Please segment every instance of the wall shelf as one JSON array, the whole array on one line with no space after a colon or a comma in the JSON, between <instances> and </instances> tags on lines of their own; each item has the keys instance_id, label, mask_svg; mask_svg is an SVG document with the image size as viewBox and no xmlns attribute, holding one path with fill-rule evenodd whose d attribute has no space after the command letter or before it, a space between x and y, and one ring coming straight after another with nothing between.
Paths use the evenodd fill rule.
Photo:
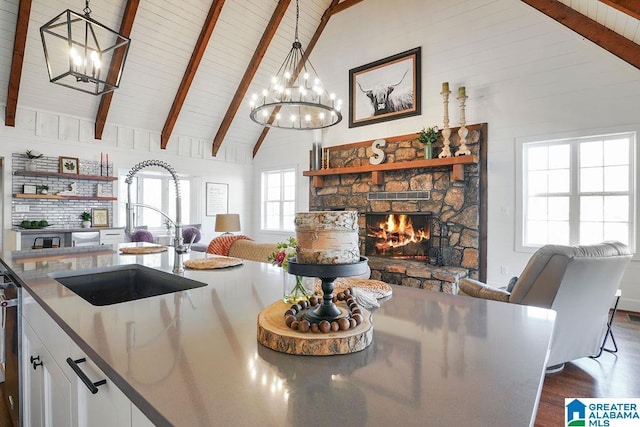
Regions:
<instances>
[{"instance_id":1,"label":"wall shelf","mask_svg":"<svg viewBox=\"0 0 640 427\"><path fill-rule=\"evenodd\" d=\"M14 198L25 199L39 199L62 200L82 200L105 201L116 201L117 197L114 196L110 197L84 196L71 195L65 196L61 195L37 194L32 194L14 193L13 196Z\"/></svg>"},{"instance_id":2,"label":"wall shelf","mask_svg":"<svg viewBox=\"0 0 640 427\"><path fill-rule=\"evenodd\" d=\"M464 180L464 165L478 163L478 158L474 155L465 155L456 157L424 159L402 162L385 163L377 165L369 165L349 167L323 169L303 172L304 176L312 177L311 186L315 188L321 188L323 185L323 177L327 176L347 174L371 173L371 180L374 185L384 185L384 172L386 171L410 169L452 166L451 179L455 181L459 181Z\"/></svg>"},{"instance_id":3,"label":"wall shelf","mask_svg":"<svg viewBox=\"0 0 640 427\"><path fill-rule=\"evenodd\" d=\"M19 170L14 172L14 175L22 176L39 177L47 177L64 178L72 180L83 180L106 181L117 181L118 177L111 176L89 175L70 174L64 173L55 172L35 171Z\"/></svg>"}]
</instances>

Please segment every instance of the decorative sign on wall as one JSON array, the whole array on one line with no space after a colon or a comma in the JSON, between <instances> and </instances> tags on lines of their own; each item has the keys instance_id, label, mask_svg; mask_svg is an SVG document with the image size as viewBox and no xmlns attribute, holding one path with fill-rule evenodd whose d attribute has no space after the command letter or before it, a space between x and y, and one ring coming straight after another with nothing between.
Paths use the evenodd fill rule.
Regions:
<instances>
[{"instance_id":1,"label":"decorative sign on wall","mask_svg":"<svg viewBox=\"0 0 640 427\"><path fill-rule=\"evenodd\" d=\"M381 164L386 158L386 153L380 148L386 146L386 140L382 139L378 139L373 141L372 146L372 151L374 155L369 158L370 164L375 165Z\"/></svg>"},{"instance_id":2,"label":"decorative sign on wall","mask_svg":"<svg viewBox=\"0 0 640 427\"><path fill-rule=\"evenodd\" d=\"M207 182L206 185L206 216L214 216L221 213L228 213L228 184Z\"/></svg>"}]
</instances>

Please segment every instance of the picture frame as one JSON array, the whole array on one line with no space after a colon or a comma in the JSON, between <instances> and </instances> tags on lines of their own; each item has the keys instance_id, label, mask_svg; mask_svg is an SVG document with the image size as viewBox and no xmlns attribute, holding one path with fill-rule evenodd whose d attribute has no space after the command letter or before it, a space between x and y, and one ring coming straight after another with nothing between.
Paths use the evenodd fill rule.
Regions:
<instances>
[{"instance_id":1,"label":"picture frame","mask_svg":"<svg viewBox=\"0 0 640 427\"><path fill-rule=\"evenodd\" d=\"M36 185L28 184L24 184L23 187L23 194L37 194L37 187Z\"/></svg>"},{"instance_id":2,"label":"picture frame","mask_svg":"<svg viewBox=\"0 0 640 427\"><path fill-rule=\"evenodd\" d=\"M109 227L109 216L108 209L104 208L92 208L91 213L92 227Z\"/></svg>"},{"instance_id":3,"label":"picture frame","mask_svg":"<svg viewBox=\"0 0 640 427\"><path fill-rule=\"evenodd\" d=\"M112 191L111 190L111 186L108 184L97 183L96 188L96 196L99 197L113 197Z\"/></svg>"},{"instance_id":4,"label":"picture frame","mask_svg":"<svg viewBox=\"0 0 640 427\"><path fill-rule=\"evenodd\" d=\"M349 70L349 128L356 127L413 116L421 114L421 46L360 66Z\"/></svg>"},{"instance_id":5,"label":"picture frame","mask_svg":"<svg viewBox=\"0 0 640 427\"><path fill-rule=\"evenodd\" d=\"M65 174L75 174L75 175L79 174L79 159L77 158L63 156L59 156L59 172Z\"/></svg>"},{"instance_id":6,"label":"picture frame","mask_svg":"<svg viewBox=\"0 0 640 427\"><path fill-rule=\"evenodd\" d=\"M206 192L205 196L206 202L206 209L205 216L214 216L218 214L224 214L228 213L228 184L220 183L206 182Z\"/></svg>"}]
</instances>

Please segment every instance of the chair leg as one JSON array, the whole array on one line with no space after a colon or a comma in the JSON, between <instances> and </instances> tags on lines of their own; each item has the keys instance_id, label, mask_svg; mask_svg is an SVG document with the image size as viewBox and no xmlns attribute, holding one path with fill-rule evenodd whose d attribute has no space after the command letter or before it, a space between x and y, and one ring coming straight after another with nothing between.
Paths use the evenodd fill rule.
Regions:
<instances>
[{"instance_id":1,"label":"chair leg","mask_svg":"<svg viewBox=\"0 0 640 427\"><path fill-rule=\"evenodd\" d=\"M612 329L613 322L621 295L620 289L616 293L616 301L608 322L607 323L607 330L604 337L603 341L598 353L590 358L595 358L601 357L603 350L611 353L617 353L618 349ZM605 347L607 340L610 335L613 345L613 349L607 348Z\"/></svg>"}]
</instances>

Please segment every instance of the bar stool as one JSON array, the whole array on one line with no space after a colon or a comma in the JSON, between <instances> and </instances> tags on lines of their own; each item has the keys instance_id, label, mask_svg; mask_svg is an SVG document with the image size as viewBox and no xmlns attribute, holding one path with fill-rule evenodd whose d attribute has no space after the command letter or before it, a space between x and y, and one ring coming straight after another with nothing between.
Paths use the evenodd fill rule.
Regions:
<instances>
[{"instance_id":1,"label":"bar stool","mask_svg":"<svg viewBox=\"0 0 640 427\"><path fill-rule=\"evenodd\" d=\"M60 248L60 237L36 237L33 244L32 249L56 248Z\"/></svg>"}]
</instances>

